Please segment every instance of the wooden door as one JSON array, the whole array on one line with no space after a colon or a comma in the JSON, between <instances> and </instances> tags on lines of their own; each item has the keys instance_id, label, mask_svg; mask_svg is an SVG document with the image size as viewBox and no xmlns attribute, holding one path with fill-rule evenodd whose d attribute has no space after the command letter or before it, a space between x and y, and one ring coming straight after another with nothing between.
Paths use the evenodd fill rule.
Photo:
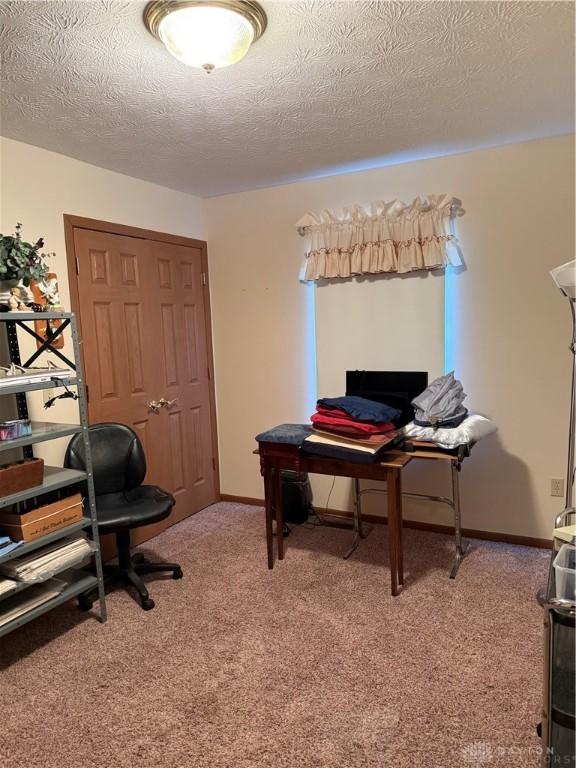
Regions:
<instances>
[{"instance_id":1,"label":"wooden door","mask_svg":"<svg viewBox=\"0 0 576 768\"><path fill-rule=\"evenodd\" d=\"M128 424L137 432L144 446L148 467L146 482L158 485L174 494L178 503L168 520L134 533L134 542L142 541L216 500L216 449L213 436L213 406L211 402L210 347L206 324L202 255L200 248L82 228L73 227L73 243L77 266L78 299L83 341L83 353L89 393L89 422L113 421ZM163 400L166 404L157 414L148 404Z\"/></svg>"},{"instance_id":2,"label":"wooden door","mask_svg":"<svg viewBox=\"0 0 576 768\"><path fill-rule=\"evenodd\" d=\"M159 317L160 348L162 352L162 362L158 361L157 372L160 377L160 397L169 403L163 415L167 428L167 449L165 455L163 482L178 499L175 520L186 516L185 510L192 506L198 509L209 505L214 499L215 454L204 449L211 444L210 377L205 323L203 273L200 250L169 243L151 241L152 271L157 277L157 288L153 302L156 307L155 317Z\"/></svg>"}]
</instances>

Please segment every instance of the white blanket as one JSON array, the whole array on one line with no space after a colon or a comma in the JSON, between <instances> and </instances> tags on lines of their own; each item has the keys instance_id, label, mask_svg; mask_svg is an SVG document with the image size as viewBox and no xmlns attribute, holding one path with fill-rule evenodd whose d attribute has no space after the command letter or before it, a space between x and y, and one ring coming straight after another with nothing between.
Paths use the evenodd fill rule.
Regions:
<instances>
[{"instance_id":1,"label":"white blanket","mask_svg":"<svg viewBox=\"0 0 576 768\"><path fill-rule=\"evenodd\" d=\"M416 440L430 441L443 448L452 449L461 445L472 444L485 437L497 431L495 423L489 419L480 415L474 414L467 417L457 428L445 428L421 427L411 422L404 427L404 432L407 437Z\"/></svg>"}]
</instances>

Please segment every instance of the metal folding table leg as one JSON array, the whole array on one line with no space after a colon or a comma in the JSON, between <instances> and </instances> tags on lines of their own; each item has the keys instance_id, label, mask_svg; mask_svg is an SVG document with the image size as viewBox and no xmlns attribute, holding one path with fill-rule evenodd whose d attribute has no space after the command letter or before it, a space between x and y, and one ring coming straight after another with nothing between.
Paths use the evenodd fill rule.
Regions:
<instances>
[{"instance_id":1,"label":"metal folding table leg","mask_svg":"<svg viewBox=\"0 0 576 768\"><path fill-rule=\"evenodd\" d=\"M455 544L455 556L449 578L455 579L460 565L467 551L467 547L462 538L459 475L462 463L455 458L451 463L452 497L450 498L413 492L402 492L402 499L426 500L445 504L453 510L454 514ZM360 538L365 538L362 526L360 500L362 495L367 493L388 494L388 489L367 488L360 491L358 479L355 484L354 527L354 538L350 548L343 558L347 559L358 546Z\"/></svg>"},{"instance_id":2,"label":"metal folding table leg","mask_svg":"<svg viewBox=\"0 0 576 768\"><path fill-rule=\"evenodd\" d=\"M342 559L348 559L358 546L360 539L366 536L364 530L361 512L361 498L360 483L358 478L354 478L354 496L353 525L354 534L352 543L350 547L344 555Z\"/></svg>"},{"instance_id":3,"label":"metal folding table leg","mask_svg":"<svg viewBox=\"0 0 576 768\"><path fill-rule=\"evenodd\" d=\"M465 555L467 547L463 542L461 528L460 492L459 483L459 475L461 467L461 463L454 459L451 463L452 493L452 499L454 512L455 528L455 558L450 575L450 579L455 579L462 560Z\"/></svg>"}]
</instances>

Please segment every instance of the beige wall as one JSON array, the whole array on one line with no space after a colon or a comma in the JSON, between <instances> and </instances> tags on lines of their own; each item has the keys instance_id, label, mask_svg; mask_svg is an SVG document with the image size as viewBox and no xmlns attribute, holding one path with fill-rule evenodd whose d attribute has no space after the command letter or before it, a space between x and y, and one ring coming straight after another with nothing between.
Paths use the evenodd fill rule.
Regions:
<instances>
[{"instance_id":1,"label":"beige wall","mask_svg":"<svg viewBox=\"0 0 576 768\"><path fill-rule=\"evenodd\" d=\"M572 137L563 137L333 177L203 201L11 140L0 139L1 178L0 231L11 231L19 219L28 237L45 236L47 249L57 251L54 268L59 273L64 301L68 300L62 213L69 213L205 239L208 231L222 480L222 493L259 497L263 496L253 438L257 432L278 423L308 421L316 388L314 289L298 282L303 243L292 226L304 211L393 197L409 199L419 194L448 192L461 198L467 213L457 224L468 269L451 281L449 307L453 318L446 341L469 396L469 407L492 417L499 424L500 433L477 446L463 473L464 522L467 527L539 537L548 537L552 519L563 503L548 496L550 477L563 477L568 397L568 310L548 277L548 269L574 256L574 157ZM440 492L447 482L438 469L414 465L408 471L405 485ZM433 507L409 505L407 517L449 523L449 515ZM330 507L345 508L349 503L349 484L339 479L330 498ZM65 401L50 413L52 420L73 420L75 408ZM316 504L326 505L328 485L315 479ZM376 511L376 499L371 499L369 511ZM44 413L37 402L34 414Z\"/></svg>"},{"instance_id":2,"label":"beige wall","mask_svg":"<svg viewBox=\"0 0 576 768\"><path fill-rule=\"evenodd\" d=\"M548 277L548 270L574 256L574 137L562 137L417 162L211 199L207 204L222 486L223 493L257 497L263 496L257 458L252 455L255 433L281 422L307 422L315 386L313 337L314 307L313 289L298 282L303 244L293 225L305 211L397 197L406 200L427 193L450 193L462 199L466 214L457 224L467 268L450 283L447 346L466 389L470 408L494 418L500 433L477 445L462 474L465 527L536 537L549 537L553 517L562 507L562 500L550 498L550 477L564 477L569 375L569 311ZM448 481L439 468L411 465L404 485L441 491ZM431 505L407 505L406 517L449 523L449 515ZM349 503L348 481L338 480L329 506L344 509ZM320 508L327 502L327 484L315 482L316 502ZM370 511L376 511L376 499L370 500ZM378 340L376 328L367 329Z\"/></svg>"},{"instance_id":3,"label":"beige wall","mask_svg":"<svg viewBox=\"0 0 576 768\"><path fill-rule=\"evenodd\" d=\"M17 222L22 222L25 238L34 240L40 236L45 238L45 250L56 253L49 266L58 274L63 302L69 308L69 298L63 220L64 213L98 219L206 240L203 201L198 198L103 169L39 148L0 137L0 232L12 233ZM29 396L32 417L52 421L75 422L78 409L69 401L62 401L46 413L40 395L33 398ZM56 462L62 454L62 445L52 443L37 446L37 454Z\"/></svg>"}]
</instances>

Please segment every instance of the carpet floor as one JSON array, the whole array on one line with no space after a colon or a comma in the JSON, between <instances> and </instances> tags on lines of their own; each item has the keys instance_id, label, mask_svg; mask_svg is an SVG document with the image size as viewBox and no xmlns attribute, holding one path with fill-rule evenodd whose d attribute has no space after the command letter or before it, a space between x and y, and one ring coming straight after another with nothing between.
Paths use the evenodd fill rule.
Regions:
<instances>
[{"instance_id":1,"label":"carpet floor","mask_svg":"<svg viewBox=\"0 0 576 768\"><path fill-rule=\"evenodd\" d=\"M377 525L348 562L341 559L351 532L323 527L295 527L289 539L286 560L267 571L261 508L221 502L170 529L140 549L183 566L184 580L152 579L149 587L157 608L144 613L127 593L118 590L108 597L109 620L104 626L69 603L0 640L2 707L0 722L0 767L5 768L336 768L445 768L538 766L539 740L535 733L541 703L542 617L534 595L545 579L548 555L544 550L474 541L455 582L447 579L452 553L450 537L407 529L405 533L406 590L397 598L390 597L386 527Z\"/></svg>"}]
</instances>

